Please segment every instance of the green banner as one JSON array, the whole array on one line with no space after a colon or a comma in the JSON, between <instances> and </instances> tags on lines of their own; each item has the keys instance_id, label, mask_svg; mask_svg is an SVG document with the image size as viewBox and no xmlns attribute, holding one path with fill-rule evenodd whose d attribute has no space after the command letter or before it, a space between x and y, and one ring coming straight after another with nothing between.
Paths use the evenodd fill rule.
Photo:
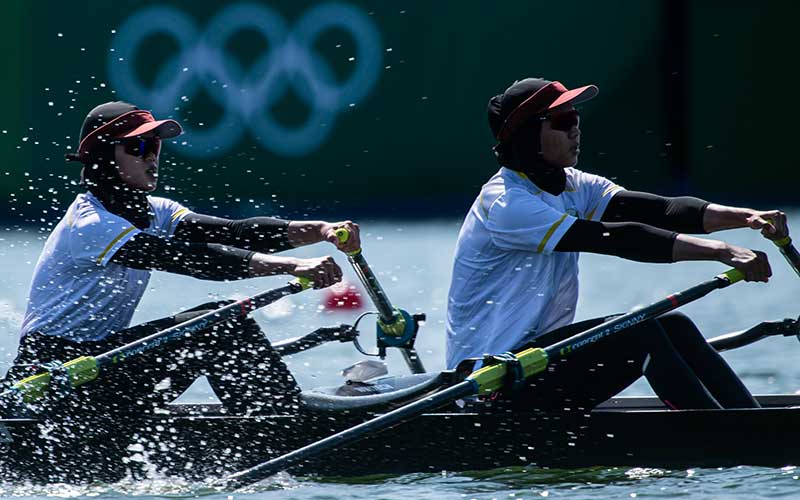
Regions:
<instances>
[{"instance_id":1,"label":"green banner","mask_svg":"<svg viewBox=\"0 0 800 500\"><path fill-rule=\"evenodd\" d=\"M75 195L80 166L63 162L63 154L75 149L82 120L91 108L108 100L125 100L154 111L157 118L174 117L184 125L187 133L164 147L159 192L195 207L233 215L269 213L292 217L368 211L397 217L462 214L481 185L496 169L486 114L486 102L517 79L537 75L572 86L596 83L601 94L582 108L582 155L579 167L611 177L630 188L655 189L668 183L669 173L663 159L660 2L579 2L484 1L334 2L278 1L268 3L184 1L152 2L124 1L90 2L15 3L17 11L6 17L3 36L15 40L9 62L16 70L2 80L5 109L19 109L6 117L1 146L7 158L2 171L2 198L8 201L11 220L38 224L54 220Z\"/></svg>"}]
</instances>

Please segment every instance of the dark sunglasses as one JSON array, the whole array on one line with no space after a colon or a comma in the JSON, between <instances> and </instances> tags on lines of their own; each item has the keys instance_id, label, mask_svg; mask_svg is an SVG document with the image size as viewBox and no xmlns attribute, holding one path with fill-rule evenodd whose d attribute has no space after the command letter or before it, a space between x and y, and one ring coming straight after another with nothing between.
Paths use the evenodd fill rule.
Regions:
<instances>
[{"instance_id":1,"label":"dark sunglasses","mask_svg":"<svg viewBox=\"0 0 800 500\"><path fill-rule=\"evenodd\" d=\"M160 152L161 142L160 138L156 137L151 137L149 138L132 138L119 141L118 143L123 145L124 150L126 154L138 157L144 157L151 153L158 156Z\"/></svg>"},{"instance_id":2,"label":"dark sunglasses","mask_svg":"<svg viewBox=\"0 0 800 500\"><path fill-rule=\"evenodd\" d=\"M580 122L580 113L576 110L571 110L551 115L547 115L540 118L543 121L549 121L552 129L565 132L570 131L574 126L578 126Z\"/></svg>"}]
</instances>

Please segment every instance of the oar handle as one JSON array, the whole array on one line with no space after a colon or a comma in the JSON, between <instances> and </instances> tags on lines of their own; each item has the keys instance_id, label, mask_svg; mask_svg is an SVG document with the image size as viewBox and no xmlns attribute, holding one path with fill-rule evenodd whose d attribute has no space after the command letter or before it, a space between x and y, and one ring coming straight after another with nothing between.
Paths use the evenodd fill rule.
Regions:
<instances>
[{"instance_id":1,"label":"oar handle","mask_svg":"<svg viewBox=\"0 0 800 500\"><path fill-rule=\"evenodd\" d=\"M387 323L393 322L395 315L395 310L391 302L381 286L377 278L371 269L362 253L360 248L347 254L352 265L363 286L365 287L373 303L378 310L381 320ZM341 243L348 241L351 235L347 228L342 227L335 229L335 234Z\"/></svg>"},{"instance_id":2,"label":"oar handle","mask_svg":"<svg viewBox=\"0 0 800 500\"><path fill-rule=\"evenodd\" d=\"M777 240L773 240L773 242L778 248L780 252L799 277L800 275L800 254L793 244L792 239L788 236Z\"/></svg>"},{"instance_id":3,"label":"oar handle","mask_svg":"<svg viewBox=\"0 0 800 500\"><path fill-rule=\"evenodd\" d=\"M351 235L349 229L342 227L335 229L334 232L340 243L344 243L348 241ZM361 253L361 249L360 248L356 250L346 254L349 256L353 256L357 255Z\"/></svg>"},{"instance_id":4,"label":"oar handle","mask_svg":"<svg viewBox=\"0 0 800 500\"><path fill-rule=\"evenodd\" d=\"M424 367L417 353L413 348L413 339L416 333L416 320L407 312L394 307L376 277L359 248L347 254L355 272L367 292L379 315L378 328L378 345L380 356L384 355L386 346L399 347L408 366L412 373L425 373ZM340 243L346 243L351 236L350 232L347 228L341 227L334 231Z\"/></svg>"}]
</instances>

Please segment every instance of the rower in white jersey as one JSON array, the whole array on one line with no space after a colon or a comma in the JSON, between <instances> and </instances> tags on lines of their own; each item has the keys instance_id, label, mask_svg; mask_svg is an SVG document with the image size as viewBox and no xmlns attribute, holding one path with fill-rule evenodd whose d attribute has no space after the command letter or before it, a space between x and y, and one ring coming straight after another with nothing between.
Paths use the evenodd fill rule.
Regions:
<instances>
[{"instance_id":1,"label":"rower in white jersey","mask_svg":"<svg viewBox=\"0 0 800 500\"><path fill-rule=\"evenodd\" d=\"M546 346L603 322L604 317L573 324L578 296L578 252L594 252L638 261L670 263L691 260L718 261L741 270L748 281L766 281L772 275L766 254L718 241L686 235L743 227L760 230L768 240L788 237L786 215L779 210L763 211L719 205L691 197L668 197L626 190L604 177L575 169L580 151L580 116L574 105L592 99L599 91L593 84L570 90L560 83L532 77L515 82L503 93L490 99L488 107L490 129L497 142L494 150L500 169L483 187L466 216L458 238L447 307L447 366L454 369L462 360L534 346ZM671 313L603 341L594 348L569 358L568 368L558 364L533 381L538 406L584 410L612 397L644 374L664 403L673 408L714 408L757 407L757 402L721 357L706 342L694 323L683 314Z\"/></svg>"},{"instance_id":2,"label":"rower in white jersey","mask_svg":"<svg viewBox=\"0 0 800 500\"><path fill-rule=\"evenodd\" d=\"M217 304L205 304L179 315L131 327L131 319L154 269L205 279L230 280L273 275L287 275L309 278L318 289L340 281L342 271L330 256L306 259L270 255L294 247L329 241L345 253L360 248L359 227L351 222L289 221L266 217L231 220L199 214L173 200L149 195L157 187L161 141L181 134L181 127L175 120L155 120L151 113L124 102L109 102L93 108L83 123L77 152L66 157L82 164L81 183L88 191L79 194L49 236L35 268L17 357L7 379L13 381L34 373L43 364L104 352L213 309ZM198 376L206 375L216 393L229 410L240 412L288 411L300 389L255 322L246 318L225 328L199 332L180 341L178 346L138 357L122 371L108 374L105 384L79 389L85 397L108 408L137 405L149 411L179 396ZM336 228L346 228L353 237L342 244L335 235Z\"/></svg>"}]
</instances>

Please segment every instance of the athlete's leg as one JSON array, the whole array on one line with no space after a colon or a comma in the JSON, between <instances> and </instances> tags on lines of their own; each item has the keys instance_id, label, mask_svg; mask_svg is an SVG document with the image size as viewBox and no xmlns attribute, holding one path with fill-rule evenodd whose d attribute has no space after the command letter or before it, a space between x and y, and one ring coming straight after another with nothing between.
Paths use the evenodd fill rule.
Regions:
<instances>
[{"instance_id":1,"label":"athlete's leg","mask_svg":"<svg viewBox=\"0 0 800 500\"><path fill-rule=\"evenodd\" d=\"M217 395L229 411L238 413L255 412L291 413L296 411L300 389L291 373L255 321L248 317L225 325L223 330L216 337L216 353L211 364L205 366L209 382Z\"/></svg>"},{"instance_id":2,"label":"athlete's leg","mask_svg":"<svg viewBox=\"0 0 800 500\"><path fill-rule=\"evenodd\" d=\"M653 390L666 405L674 409L720 409L721 405L706 388L672 343L660 323L654 319L638 325L634 328L638 335L635 340L639 342L643 349L648 355L643 366L643 372Z\"/></svg>"},{"instance_id":3,"label":"athlete's leg","mask_svg":"<svg viewBox=\"0 0 800 500\"><path fill-rule=\"evenodd\" d=\"M662 327L656 321L649 321L620 332L597 343L589 348L550 363L546 371L531 380L531 402L537 406L553 408L574 406L579 410L589 409L618 393L644 374L655 392L664 402L674 408L721 408L717 402L678 353L667 337ZM602 318L572 325L544 335L534 341L533 346L545 347L603 322Z\"/></svg>"},{"instance_id":4,"label":"athlete's leg","mask_svg":"<svg viewBox=\"0 0 800 500\"><path fill-rule=\"evenodd\" d=\"M528 382L529 387L524 397L526 404L537 408L549 410L564 410L588 413L594 406L612 397L630 385L642 375L642 366L646 353L642 352L638 343L622 342L621 336L627 336L626 332L619 336L610 338L597 343L587 350L577 352L573 355L550 362L545 371L532 377ZM607 318L597 318L577 323L546 333L524 347L546 347L604 322Z\"/></svg>"},{"instance_id":5,"label":"athlete's leg","mask_svg":"<svg viewBox=\"0 0 800 500\"><path fill-rule=\"evenodd\" d=\"M656 319L662 326L674 347L703 384L723 408L756 408L760 406L740 379L718 352L710 346L694 323L684 314L677 312L670 312Z\"/></svg>"}]
</instances>

